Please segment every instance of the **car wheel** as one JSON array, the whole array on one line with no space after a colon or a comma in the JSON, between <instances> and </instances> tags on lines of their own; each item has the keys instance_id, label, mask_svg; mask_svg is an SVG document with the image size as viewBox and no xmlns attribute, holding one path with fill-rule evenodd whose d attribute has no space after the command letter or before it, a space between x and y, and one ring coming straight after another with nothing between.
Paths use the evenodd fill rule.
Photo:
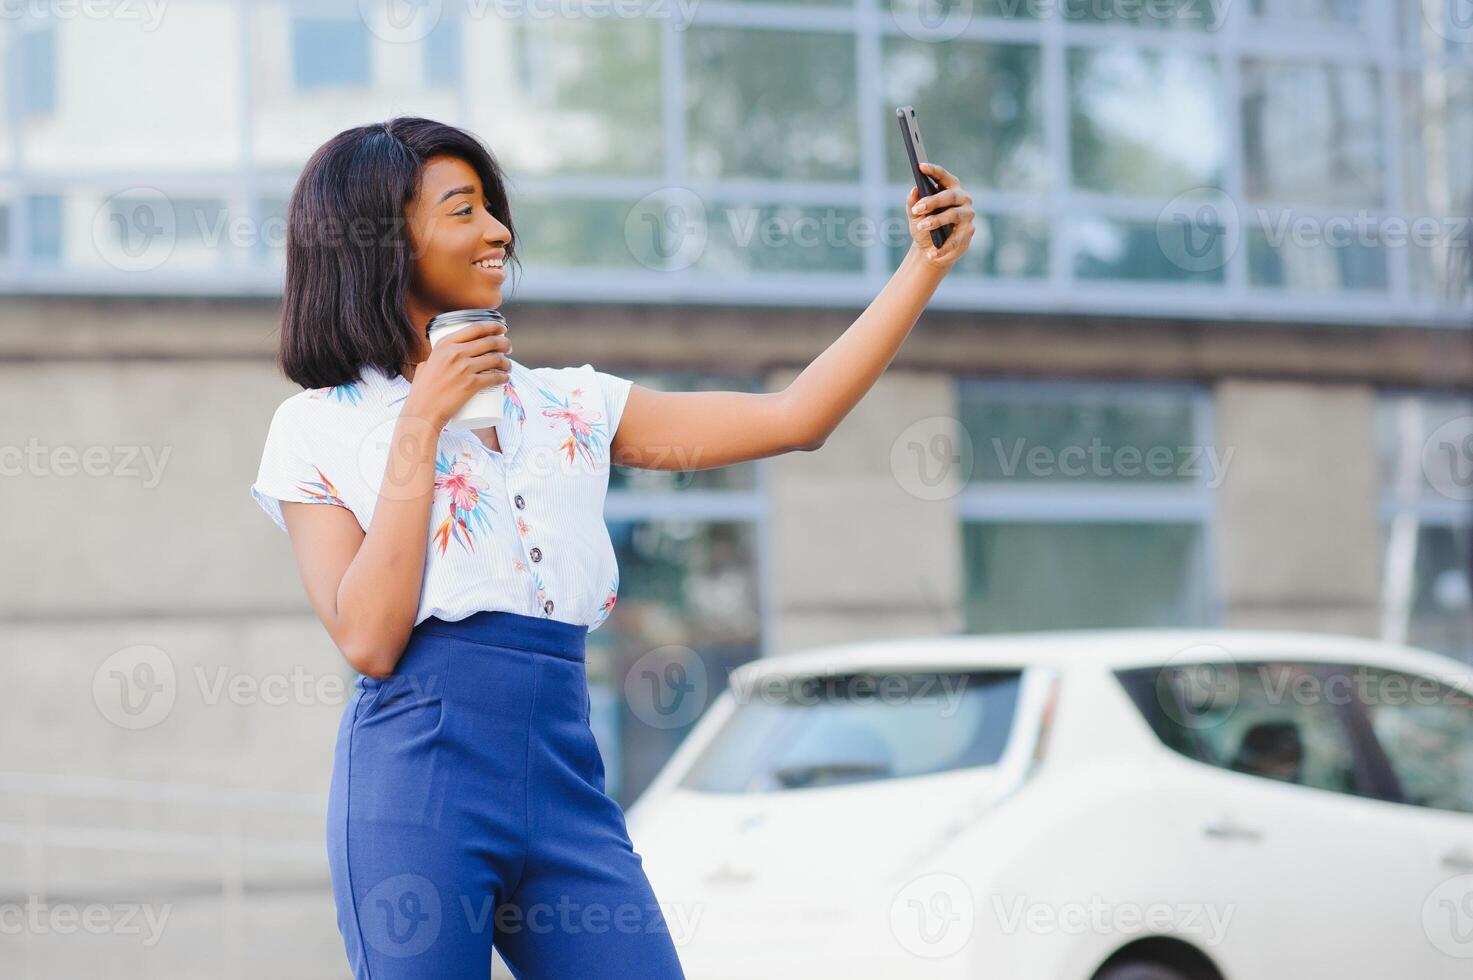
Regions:
<instances>
[{"instance_id":1,"label":"car wheel","mask_svg":"<svg viewBox=\"0 0 1473 980\"><path fill-rule=\"evenodd\" d=\"M1109 966L1097 973L1094 980L1192 980L1191 976L1174 968L1147 962L1127 962Z\"/></svg>"}]
</instances>

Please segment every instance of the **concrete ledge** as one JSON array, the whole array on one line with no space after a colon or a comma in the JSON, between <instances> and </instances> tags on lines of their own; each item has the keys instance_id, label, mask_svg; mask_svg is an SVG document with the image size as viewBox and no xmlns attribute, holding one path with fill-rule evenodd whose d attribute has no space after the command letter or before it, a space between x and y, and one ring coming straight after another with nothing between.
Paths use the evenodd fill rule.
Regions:
<instances>
[{"instance_id":1,"label":"concrete ledge","mask_svg":"<svg viewBox=\"0 0 1473 980\"><path fill-rule=\"evenodd\" d=\"M1367 326L925 311L894 363L898 366L957 374L1199 380L1228 376L1358 382L1387 385L1473 387L1473 331L1391 325ZM504 308L514 332L517 359L529 364L593 363L611 368L697 368L750 372L807 363L854 321L859 310L511 303ZM279 300L154 297L11 297L0 311L0 360L275 358L280 312Z\"/></svg>"}]
</instances>

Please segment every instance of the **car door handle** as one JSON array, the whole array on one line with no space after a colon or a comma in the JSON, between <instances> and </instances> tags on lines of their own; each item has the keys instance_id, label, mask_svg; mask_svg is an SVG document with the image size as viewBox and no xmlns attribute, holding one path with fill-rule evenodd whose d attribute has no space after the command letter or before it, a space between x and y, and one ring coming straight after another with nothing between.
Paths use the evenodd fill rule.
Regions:
<instances>
[{"instance_id":1,"label":"car door handle","mask_svg":"<svg viewBox=\"0 0 1473 980\"><path fill-rule=\"evenodd\" d=\"M1442 858L1441 863L1444 868L1462 872L1473 871L1473 854L1465 849L1459 848L1445 854Z\"/></svg>"},{"instance_id":2,"label":"car door handle","mask_svg":"<svg viewBox=\"0 0 1473 980\"><path fill-rule=\"evenodd\" d=\"M1204 828L1204 834L1210 838L1220 840L1260 841L1263 835L1260 830L1239 824L1227 818L1207 824Z\"/></svg>"}]
</instances>

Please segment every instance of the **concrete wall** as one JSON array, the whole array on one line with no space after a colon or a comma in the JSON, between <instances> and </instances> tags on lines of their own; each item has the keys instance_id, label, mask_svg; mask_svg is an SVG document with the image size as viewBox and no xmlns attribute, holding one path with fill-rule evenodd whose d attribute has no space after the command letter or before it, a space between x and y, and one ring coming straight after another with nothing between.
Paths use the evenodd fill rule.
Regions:
<instances>
[{"instance_id":1,"label":"concrete wall","mask_svg":"<svg viewBox=\"0 0 1473 980\"><path fill-rule=\"evenodd\" d=\"M773 649L779 653L824 643L953 632L961 628L963 592L961 542L954 495L962 475L953 468L947 475L952 493L929 500L913 492L904 472L897 472L893 446L907 428L920 419L956 416L955 385L950 376L893 369L885 374L817 452L788 454L773 461L771 556L775 572ZM771 377L773 391L787 385L795 372L787 371Z\"/></svg>"},{"instance_id":2,"label":"concrete wall","mask_svg":"<svg viewBox=\"0 0 1473 980\"><path fill-rule=\"evenodd\" d=\"M1377 634L1381 544L1379 506L1381 497L1375 441L1375 391L1368 386L1225 380L1216 385L1215 410L1220 451L1235 451L1218 496L1222 534L1220 582L1228 626L1318 629L1370 636Z\"/></svg>"}]
</instances>

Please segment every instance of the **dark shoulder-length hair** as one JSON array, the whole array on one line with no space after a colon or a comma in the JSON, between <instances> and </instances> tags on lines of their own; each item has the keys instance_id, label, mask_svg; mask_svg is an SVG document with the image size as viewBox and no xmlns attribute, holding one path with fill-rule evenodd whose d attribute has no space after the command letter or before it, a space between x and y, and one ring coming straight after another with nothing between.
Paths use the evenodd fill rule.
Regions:
<instances>
[{"instance_id":1,"label":"dark shoulder-length hair","mask_svg":"<svg viewBox=\"0 0 1473 980\"><path fill-rule=\"evenodd\" d=\"M423 325L411 325L404 307L414 258L404 210L418 192L424 164L435 155L449 155L465 161L477 172L492 212L513 234L505 249L509 264L516 263L515 237L503 171L488 148L477 137L461 129L420 117L396 117L388 121L344 130L315 150L296 182L288 205L284 296L278 364L283 374L307 389L348 383L358 377L357 365L370 363L392 376L417 355Z\"/></svg>"}]
</instances>

